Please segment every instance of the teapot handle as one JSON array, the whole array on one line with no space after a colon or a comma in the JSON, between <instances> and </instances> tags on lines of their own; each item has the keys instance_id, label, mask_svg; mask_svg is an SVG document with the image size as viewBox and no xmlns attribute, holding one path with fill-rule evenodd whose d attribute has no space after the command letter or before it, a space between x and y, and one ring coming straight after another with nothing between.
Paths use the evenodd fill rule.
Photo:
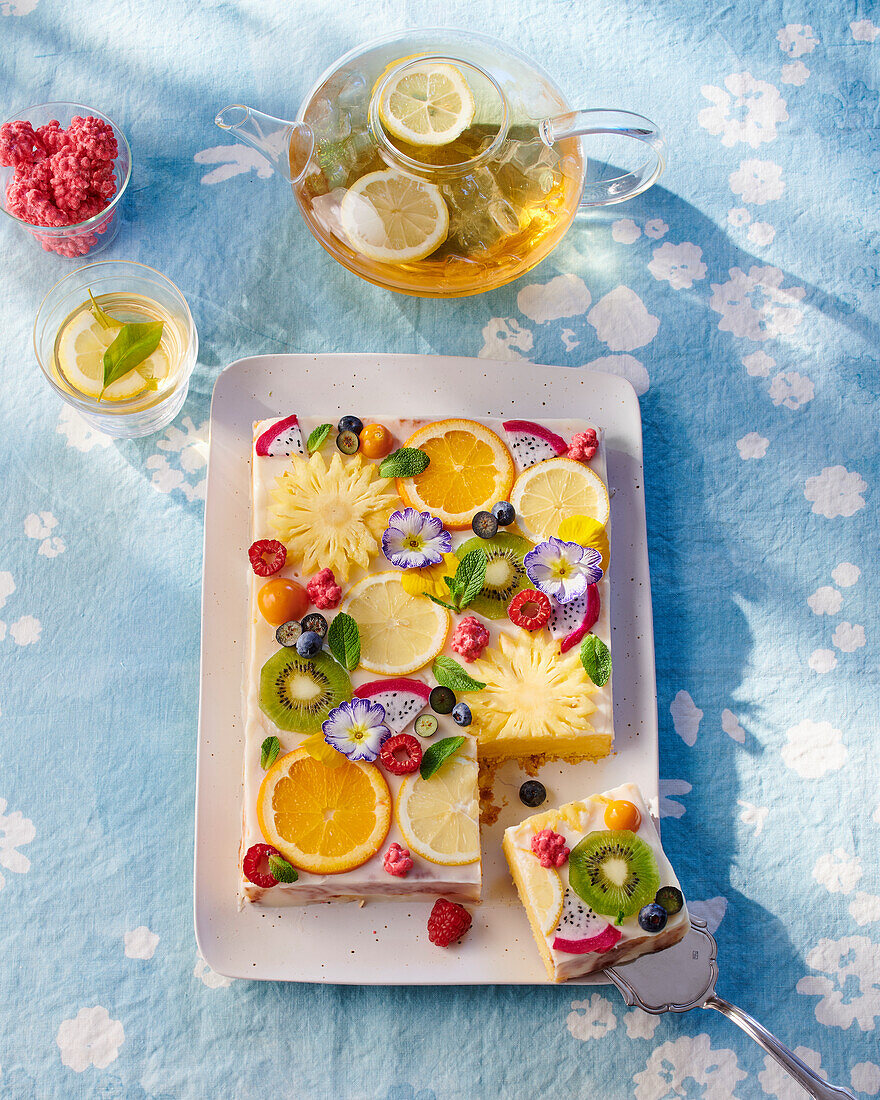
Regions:
<instances>
[{"instance_id":1,"label":"teapot handle","mask_svg":"<svg viewBox=\"0 0 880 1100\"><path fill-rule=\"evenodd\" d=\"M543 120L539 127L540 137L549 146L565 138L604 134L626 137L645 143L652 150L644 163L634 170L613 178L585 184L580 203L580 207L595 207L623 202L645 191L657 181L665 166L665 143L657 127L648 118L631 112L606 109L592 109L571 112Z\"/></svg>"}]
</instances>

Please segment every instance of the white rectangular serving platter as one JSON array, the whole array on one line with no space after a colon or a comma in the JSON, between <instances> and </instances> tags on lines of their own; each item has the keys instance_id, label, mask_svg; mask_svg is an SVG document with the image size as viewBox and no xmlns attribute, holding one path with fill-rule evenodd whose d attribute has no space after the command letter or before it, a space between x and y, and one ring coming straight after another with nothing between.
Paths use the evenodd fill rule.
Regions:
<instances>
[{"instance_id":1,"label":"white rectangular serving platter","mask_svg":"<svg viewBox=\"0 0 880 1100\"><path fill-rule=\"evenodd\" d=\"M494 789L501 811L495 824L482 828L483 902L472 907L474 925L458 947L444 950L430 944L425 930L431 903L383 902L322 904L281 909L250 905L239 912L237 898L241 803L242 745L241 689L246 643L246 553L249 542L249 487L253 421L294 412L334 420L342 414L386 409L389 416L540 418L581 417L603 427L611 507L611 607L615 742L613 754L600 762L546 765L539 772L554 805L634 780L654 809L658 800L658 741L652 617L643 487L641 417L635 392L627 381L616 376L526 362L415 355L347 354L321 355L283 354L238 359L220 374L213 391L204 545L200 701L196 804L194 906L196 937L203 957L216 972L235 978L374 985L547 984L547 977L500 849L503 829L529 815L516 793L525 776L513 762L499 770ZM601 974L582 984L604 981Z\"/></svg>"}]
</instances>

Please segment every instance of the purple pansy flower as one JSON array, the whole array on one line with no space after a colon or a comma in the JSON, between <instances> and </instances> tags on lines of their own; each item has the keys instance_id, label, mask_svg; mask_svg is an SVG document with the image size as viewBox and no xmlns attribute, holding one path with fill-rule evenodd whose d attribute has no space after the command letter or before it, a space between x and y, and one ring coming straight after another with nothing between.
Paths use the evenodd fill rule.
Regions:
<instances>
[{"instance_id":1,"label":"purple pansy flower","mask_svg":"<svg viewBox=\"0 0 880 1100\"><path fill-rule=\"evenodd\" d=\"M344 702L330 711L322 729L325 742L351 760L374 761L378 756L381 745L392 733L385 723L385 710L383 705L355 697L350 701Z\"/></svg>"},{"instance_id":2,"label":"purple pansy flower","mask_svg":"<svg viewBox=\"0 0 880 1100\"><path fill-rule=\"evenodd\" d=\"M552 537L538 545L524 557L524 565L528 576L537 589L554 598L562 605L583 595L589 584L598 582L604 573L600 567L601 553L593 548Z\"/></svg>"},{"instance_id":3,"label":"purple pansy flower","mask_svg":"<svg viewBox=\"0 0 880 1100\"><path fill-rule=\"evenodd\" d=\"M388 526L382 536L382 547L385 557L395 566L402 569L422 568L441 563L444 554L450 552L452 545L450 533L444 529L441 521L427 512L420 513L414 508L408 507L402 511L396 511L389 516Z\"/></svg>"}]
</instances>

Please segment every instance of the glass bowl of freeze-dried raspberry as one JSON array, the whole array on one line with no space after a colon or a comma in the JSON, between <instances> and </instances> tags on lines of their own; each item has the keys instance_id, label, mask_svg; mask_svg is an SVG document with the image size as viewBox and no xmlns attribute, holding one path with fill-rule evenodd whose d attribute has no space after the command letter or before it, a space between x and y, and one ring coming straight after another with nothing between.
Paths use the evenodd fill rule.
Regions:
<instances>
[{"instance_id":1,"label":"glass bowl of freeze-dried raspberry","mask_svg":"<svg viewBox=\"0 0 880 1100\"><path fill-rule=\"evenodd\" d=\"M76 259L107 247L119 228L119 208L131 174L131 152L124 134L109 118L90 107L69 103L51 103L20 110L0 126L0 208L28 232L47 251Z\"/></svg>"}]
</instances>

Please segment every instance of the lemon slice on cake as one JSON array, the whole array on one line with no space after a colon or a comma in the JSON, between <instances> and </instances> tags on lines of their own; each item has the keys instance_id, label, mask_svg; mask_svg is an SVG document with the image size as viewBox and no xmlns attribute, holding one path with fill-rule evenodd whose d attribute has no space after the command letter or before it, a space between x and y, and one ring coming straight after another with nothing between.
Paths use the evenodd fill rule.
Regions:
<instances>
[{"instance_id":1,"label":"lemon slice on cake","mask_svg":"<svg viewBox=\"0 0 880 1100\"><path fill-rule=\"evenodd\" d=\"M341 225L353 249L368 258L381 262L399 263L420 260L430 255L446 240L449 224L449 212L440 190L436 185L392 170L369 173L357 180L346 192L340 205Z\"/></svg>"},{"instance_id":2,"label":"lemon slice on cake","mask_svg":"<svg viewBox=\"0 0 880 1100\"><path fill-rule=\"evenodd\" d=\"M509 499L516 512L518 525L526 536L536 542L543 541L556 534L562 522L570 517L581 516L594 520L597 525L606 526L610 515L610 505L608 492L602 480L592 469L580 462L566 457L559 457L540 462L526 469L516 480Z\"/></svg>"},{"instance_id":3,"label":"lemon slice on cake","mask_svg":"<svg viewBox=\"0 0 880 1100\"><path fill-rule=\"evenodd\" d=\"M396 820L409 849L430 862L443 865L462 865L474 862L480 857L479 830L479 808L474 746L468 740L457 753L426 781L417 772L403 780L395 806Z\"/></svg>"},{"instance_id":4,"label":"lemon slice on cake","mask_svg":"<svg viewBox=\"0 0 880 1100\"><path fill-rule=\"evenodd\" d=\"M526 895L529 899L533 908L535 918L542 932L548 936L557 926L563 909L564 891L559 874L554 868L544 868L536 857L520 860L518 867Z\"/></svg>"},{"instance_id":5,"label":"lemon slice on cake","mask_svg":"<svg viewBox=\"0 0 880 1100\"><path fill-rule=\"evenodd\" d=\"M117 336L119 328L104 329L88 310L82 310L64 330L56 352L60 371L74 389L87 396L109 401L121 401L135 397L147 389L152 381L158 382L168 376L170 366L165 350L160 346L143 362L118 379L105 389L103 384L104 374L103 357L105 351Z\"/></svg>"},{"instance_id":6,"label":"lemon slice on cake","mask_svg":"<svg viewBox=\"0 0 880 1100\"><path fill-rule=\"evenodd\" d=\"M426 61L408 66L385 87L379 109L381 123L390 134L416 146L442 146L454 141L473 122L475 103L470 87L459 69L449 64Z\"/></svg>"}]
</instances>

